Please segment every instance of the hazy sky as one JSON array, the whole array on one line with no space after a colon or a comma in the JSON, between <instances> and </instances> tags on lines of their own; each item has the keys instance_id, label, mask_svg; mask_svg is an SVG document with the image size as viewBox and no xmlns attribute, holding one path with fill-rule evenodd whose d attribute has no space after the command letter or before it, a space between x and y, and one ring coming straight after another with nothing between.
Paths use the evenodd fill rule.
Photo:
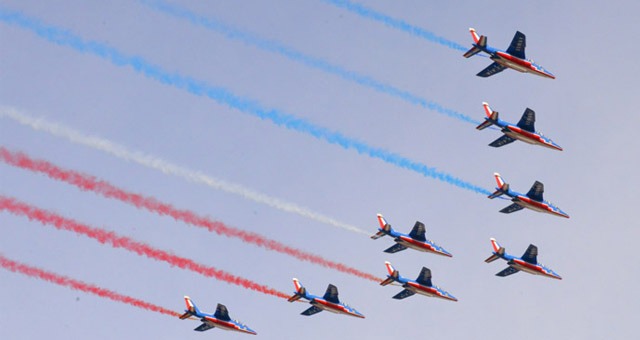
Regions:
<instances>
[{"instance_id":1,"label":"hazy sky","mask_svg":"<svg viewBox=\"0 0 640 340\"><path fill-rule=\"evenodd\" d=\"M46 2L4 0L0 7L0 146L82 173L209 218L384 279L384 260L391 261L404 277L415 279L423 265L431 269L434 283L460 299L456 303L416 295L401 301L390 298L402 289L378 283L215 233L0 161L0 195L127 237L289 294L293 291L292 277L298 277L311 293L321 296L330 282L338 287L341 299L365 314L365 320L325 312L309 317L298 315L308 306L208 277L19 216L5 209L0 215L2 256L181 312L183 295L190 295L203 311L213 312L218 302L266 339L431 337L445 339L486 339L498 337L525 339L620 339L633 337L640 312L640 269L635 258L639 230L636 221L639 163L637 98L638 2L560 2L366 1L355 7L338 0L175 2L170 8L157 1L80 1ZM199 325L0 269L0 336L7 339L65 338L115 339L120 338L189 339L250 337L214 329L202 335L191 330ZM558 76L553 80L507 70L488 79L475 77L491 60L461 56L471 46L470 27L487 36L489 45L506 49L516 30L527 34L526 55ZM496 149L486 145L500 136L500 131L473 129L483 116L482 101L487 101L503 120L516 123L527 107L536 111L536 128L565 148L560 152L519 142ZM545 195L572 217L565 219L526 210L508 215L497 212L511 202L485 198L494 185L493 172L500 172L515 191L526 192L536 179L545 184ZM382 251L393 244L391 238L368 239L377 229L376 213L382 213L398 231L408 232L417 219L426 224L428 237L452 253L452 259L409 250L391 255ZM538 259L564 277L559 281L521 273L505 278L493 276L507 265L502 261L484 264L491 251L489 237L495 237L512 254L520 256L531 242L539 247ZM39 128L17 121L18 116L44 119ZM102 138L120 146L83 139L80 134Z\"/></svg>"}]
</instances>

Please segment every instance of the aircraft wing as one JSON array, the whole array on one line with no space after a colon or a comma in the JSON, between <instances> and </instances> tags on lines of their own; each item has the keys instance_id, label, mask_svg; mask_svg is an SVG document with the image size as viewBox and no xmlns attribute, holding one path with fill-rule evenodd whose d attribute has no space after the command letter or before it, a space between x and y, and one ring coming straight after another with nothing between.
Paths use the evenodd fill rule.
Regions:
<instances>
[{"instance_id":1,"label":"aircraft wing","mask_svg":"<svg viewBox=\"0 0 640 340\"><path fill-rule=\"evenodd\" d=\"M531 243L525 252L522 257L522 260L533 264L537 264L537 260L538 248L534 245L532 244Z\"/></svg>"},{"instance_id":2,"label":"aircraft wing","mask_svg":"<svg viewBox=\"0 0 640 340\"><path fill-rule=\"evenodd\" d=\"M515 34L513 39L509 47L506 52L512 55L521 59L526 59L525 56L526 38L524 34L518 31Z\"/></svg>"},{"instance_id":3,"label":"aircraft wing","mask_svg":"<svg viewBox=\"0 0 640 340\"><path fill-rule=\"evenodd\" d=\"M417 282L424 285L431 287L432 286L432 282L431 280L432 276L431 272L429 268L423 267L416 281Z\"/></svg>"},{"instance_id":4,"label":"aircraft wing","mask_svg":"<svg viewBox=\"0 0 640 340\"><path fill-rule=\"evenodd\" d=\"M375 240L376 239L377 239L386 235L387 234L381 231L378 231L378 232L370 237L370 238Z\"/></svg>"},{"instance_id":5,"label":"aircraft wing","mask_svg":"<svg viewBox=\"0 0 640 340\"><path fill-rule=\"evenodd\" d=\"M385 250L384 251L384 252L389 253L393 253L407 249L407 247L398 243L396 243L396 244L392 246Z\"/></svg>"},{"instance_id":6,"label":"aircraft wing","mask_svg":"<svg viewBox=\"0 0 640 340\"><path fill-rule=\"evenodd\" d=\"M520 271L519 270L515 268L511 267L508 267L496 274L496 276L505 277L516 273Z\"/></svg>"},{"instance_id":7,"label":"aircraft wing","mask_svg":"<svg viewBox=\"0 0 640 340\"><path fill-rule=\"evenodd\" d=\"M411 296L415 294L413 291L406 289L404 289L399 293L392 297L395 299L403 299L407 297Z\"/></svg>"},{"instance_id":8,"label":"aircraft wing","mask_svg":"<svg viewBox=\"0 0 640 340\"><path fill-rule=\"evenodd\" d=\"M214 328L214 326L208 323L202 323L201 325L194 329L196 331L203 332L208 330L212 328Z\"/></svg>"},{"instance_id":9,"label":"aircraft wing","mask_svg":"<svg viewBox=\"0 0 640 340\"><path fill-rule=\"evenodd\" d=\"M498 73L506 69L507 68L503 66L495 62L494 62L477 74L477 76L484 77L488 77Z\"/></svg>"},{"instance_id":10,"label":"aircraft wing","mask_svg":"<svg viewBox=\"0 0 640 340\"><path fill-rule=\"evenodd\" d=\"M323 310L320 308L315 306L311 306L311 307L301 313L303 315L309 316L320 312Z\"/></svg>"},{"instance_id":11,"label":"aircraft wing","mask_svg":"<svg viewBox=\"0 0 640 340\"><path fill-rule=\"evenodd\" d=\"M412 230L409 235L411 238L419 241L424 242L426 241L426 236L425 238L426 230L425 226L422 222L416 221L416 222Z\"/></svg>"},{"instance_id":12,"label":"aircraft wing","mask_svg":"<svg viewBox=\"0 0 640 340\"><path fill-rule=\"evenodd\" d=\"M221 304L218 304L217 307L216 311L213 316L220 320L226 321L230 321L231 320L228 313L227 307Z\"/></svg>"},{"instance_id":13,"label":"aircraft wing","mask_svg":"<svg viewBox=\"0 0 640 340\"><path fill-rule=\"evenodd\" d=\"M505 213L510 213L518 211L523 209L525 208L515 203L512 204L502 209L500 212Z\"/></svg>"},{"instance_id":14,"label":"aircraft wing","mask_svg":"<svg viewBox=\"0 0 640 340\"><path fill-rule=\"evenodd\" d=\"M502 136L491 143L490 142L489 146L496 147L500 147L513 142L515 141L515 139L507 135L504 135Z\"/></svg>"},{"instance_id":15,"label":"aircraft wing","mask_svg":"<svg viewBox=\"0 0 640 340\"><path fill-rule=\"evenodd\" d=\"M536 181L526 195L528 197L534 200L542 202L543 200L544 185L540 182Z\"/></svg>"},{"instance_id":16,"label":"aircraft wing","mask_svg":"<svg viewBox=\"0 0 640 340\"><path fill-rule=\"evenodd\" d=\"M338 291L337 287L331 284L329 284L325 293L323 297L326 300L330 302L338 304L340 303L338 297Z\"/></svg>"},{"instance_id":17,"label":"aircraft wing","mask_svg":"<svg viewBox=\"0 0 640 340\"><path fill-rule=\"evenodd\" d=\"M527 108L524 113L517 125L519 127L526 131L534 133L535 131L534 122L535 124L535 113L532 109Z\"/></svg>"}]
</instances>

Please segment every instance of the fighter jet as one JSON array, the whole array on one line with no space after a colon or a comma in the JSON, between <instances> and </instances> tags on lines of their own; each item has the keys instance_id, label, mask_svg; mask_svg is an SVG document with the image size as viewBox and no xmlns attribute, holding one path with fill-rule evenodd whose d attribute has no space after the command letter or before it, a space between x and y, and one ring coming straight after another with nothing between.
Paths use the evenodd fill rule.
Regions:
<instances>
[{"instance_id":1,"label":"fighter jet","mask_svg":"<svg viewBox=\"0 0 640 340\"><path fill-rule=\"evenodd\" d=\"M476 75L482 77L488 77L500 72L508 68L525 73L530 73L547 78L556 79L553 74L531 60L525 57L526 38L524 34L518 31L515 35L508 49L504 51L487 46L487 36L478 36L474 28L469 28L474 41L473 47L463 55L466 59L480 52L484 52L488 54L493 63Z\"/></svg>"},{"instance_id":2,"label":"fighter jet","mask_svg":"<svg viewBox=\"0 0 640 340\"><path fill-rule=\"evenodd\" d=\"M526 208L536 211L547 213L558 216L569 218L569 215L562 211L561 209L550 202L543 200L544 185L537 180L526 195L510 190L509 185L501 177L499 173L494 173L497 185L495 192L487 197L491 199L498 197L504 194L510 197L512 202L515 202L499 211L503 213L511 213Z\"/></svg>"},{"instance_id":3,"label":"fighter jet","mask_svg":"<svg viewBox=\"0 0 640 340\"><path fill-rule=\"evenodd\" d=\"M309 301L312 306L300 314L309 316L320 312L324 310L339 314L344 314L360 318L365 318L365 316L353 308L339 301L338 296L338 291L336 286L329 284L323 297L317 296L307 293L306 288L299 283L298 279L294 278L293 281L295 288L294 295L288 299L289 302L293 302L303 298Z\"/></svg>"},{"instance_id":4,"label":"fighter jet","mask_svg":"<svg viewBox=\"0 0 640 340\"><path fill-rule=\"evenodd\" d=\"M449 257L453 256L443 248L429 240L425 236L426 232L425 225L417 220L412 230L408 235L397 232L387 222L381 214L377 214L380 227L377 233L371 236L372 239L377 239L386 235L393 237L396 244L388 248L383 252L393 253L410 248L420 251L432 253Z\"/></svg>"},{"instance_id":5,"label":"fighter jet","mask_svg":"<svg viewBox=\"0 0 640 340\"><path fill-rule=\"evenodd\" d=\"M499 147L511 143L517 139L530 144L539 145L557 150L562 151L562 148L551 140L540 133L535 131L534 122L535 124L535 112L527 107L517 126L499 119L498 112L494 111L490 108L488 103L482 102L486 115L485 121L476 127L480 131L492 125L498 126L504 134L504 135L488 145L494 147Z\"/></svg>"},{"instance_id":6,"label":"fighter jet","mask_svg":"<svg viewBox=\"0 0 640 340\"><path fill-rule=\"evenodd\" d=\"M496 274L496 276L504 277L522 271L536 275L540 275L560 280L562 279L559 275L549 268L538 262L537 263L538 248L531 243L521 258L505 253L505 248L500 246L494 238L490 238L493 249L493 254L484 261L488 263L492 262L500 258L506 260L509 267Z\"/></svg>"},{"instance_id":7,"label":"fighter jet","mask_svg":"<svg viewBox=\"0 0 640 340\"><path fill-rule=\"evenodd\" d=\"M187 309L186 308L185 313L180 316L180 319L186 319L192 317L198 317L203 323L193 330L203 332L215 327L225 330L234 331L256 335L257 333L242 323L236 320L232 320L229 316L227 308L223 304L218 304L215 314L212 315L201 312L188 296L184 297Z\"/></svg>"},{"instance_id":8,"label":"fighter jet","mask_svg":"<svg viewBox=\"0 0 640 340\"><path fill-rule=\"evenodd\" d=\"M400 283L405 289L392 297L395 299L403 299L413 295L416 293L430 297L434 297L452 301L458 301L454 296L438 287L433 285L431 281L432 277L430 269L423 267L419 275L416 280L407 279L399 275L399 272L393 268L390 262L386 261L385 265L389 274L388 274L386 279L379 284L385 286L394 282Z\"/></svg>"}]
</instances>

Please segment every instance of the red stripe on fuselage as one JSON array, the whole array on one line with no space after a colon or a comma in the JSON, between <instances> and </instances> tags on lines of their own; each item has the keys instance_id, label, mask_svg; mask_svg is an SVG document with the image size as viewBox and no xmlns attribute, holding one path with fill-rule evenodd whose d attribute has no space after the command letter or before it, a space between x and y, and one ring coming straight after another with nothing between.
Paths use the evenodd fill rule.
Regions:
<instances>
[{"instance_id":1,"label":"red stripe on fuselage","mask_svg":"<svg viewBox=\"0 0 640 340\"><path fill-rule=\"evenodd\" d=\"M209 322L213 323L216 327L227 330L241 330L237 325L231 322L224 321L219 319L205 316L205 319Z\"/></svg>"},{"instance_id":2,"label":"red stripe on fuselage","mask_svg":"<svg viewBox=\"0 0 640 340\"><path fill-rule=\"evenodd\" d=\"M568 217L567 216L556 211L547 204L545 203L533 200L526 196L518 196L517 199L519 204L522 203L521 205L532 210L549 213L552 214L564 217Z\"/></svg>"},{"instance_id":3,"label":"red stripe on fuselage","mask_svg":"<svg viewBox=\"0 0 640 340\"><path fill-rule=\"evenodd\" d=\"M325 300L316 298L313 302L312 304L313 304L322 309L330 312L337 313L345 314L362 318L364 317L348 310L347 308L340 304L336 304Z\"/></svg>"},{"instance_id":4,"label":"red stripe on fuselage","mask_svg":"<svg viewBox=\"0 0 640 340\"><path fill-rule=\"evenodd\" d=\"M499 57L492 60L504 66L517 70L521 72L527 72L534 73L541 76L548 77L553 79L556 78L548 74L537 69L530 61L518 58L509 54L505 52L498 51L496 54Z\"/></svg>"},{"instance_id":5,"label":"red stripe on fuselage","mask_svg":"<svg viewBox=\"0 0 640 340\"><path fill-rule=\"evenodd\" d=\"M515 263L514 267L520 270L536 275L542 275L554 278L558 278L555 275L547 273L542 266L532 264L522 260L517 259L513 259L514 265Z\"/></svg>"}]
</instances>

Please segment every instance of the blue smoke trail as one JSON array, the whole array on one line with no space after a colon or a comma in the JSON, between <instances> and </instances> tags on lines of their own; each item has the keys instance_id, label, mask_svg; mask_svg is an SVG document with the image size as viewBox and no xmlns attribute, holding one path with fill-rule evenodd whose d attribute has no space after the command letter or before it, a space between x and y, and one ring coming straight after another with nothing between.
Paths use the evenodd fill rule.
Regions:
<instances>
[{"instance_id":1,"label":"blue smoke trail","mask_svg":"<svg viewBox=\"0 0 640 340\"><path fill-rule=\"evenodd\" d=\"M466 52L468 48L445 38L438 36L427 30L410 24L400 19L396 19L360 4L354 3L347 0L322 0L322 1L347 10L365 18L381 22L388 26L411 34L424 39L450 48L456 50Z\"/></svg>"},{"instance_id":2,"label":"blue smoke trail","mask_svg":"<svg viewBox=\"0 0 640 340\"><path fill-rule=\"evenodd\" d=\"M299 62L309 67L317 69L370 88L399 98L408 102L465 122L476 124L481 123L472 118L456 111L444 107L439 104L382 82L346 69L323 60L303 53L272 40L268 40L225 24L214 18L200 16L180 6L167 3L161 0L138 0L142 3L154 9L169 15L187 20L196 26L200 26L219 33L230 39L237 40L264 50L277 53L291 60Z\"/></svg>"},{"instance_id":3,"label":"blue smoke trail","mask_svg":"<svg viewBox=\"0 0 640 340\"><path fill-rule=\"evenodd\" d=\"M487 190L420 163L380 148L370 146L365 143L346 136L339 132L330 130L276 109L265 108L255 101L240 97L223 88L210 85L203 81L198 80L176 73L170 73L138 56L129 56L105 44L94 41L86 41L66 30L43 24L36 19L26 17L21 12L10 11L0 7L0 20L8 24L14 25L32 31L43 39L61 46L68 46L79 52L92 54L105 59L118 66L129 67L149 78L199 96L205 96L229 107L269 121L280 126L310 135L316 138L341 147L347 150L354 149L360 154L379 159L387 163L416 172L424 176L436 179L470 191L487 195L491 193Z\"/></svg>"}]
</instances>

